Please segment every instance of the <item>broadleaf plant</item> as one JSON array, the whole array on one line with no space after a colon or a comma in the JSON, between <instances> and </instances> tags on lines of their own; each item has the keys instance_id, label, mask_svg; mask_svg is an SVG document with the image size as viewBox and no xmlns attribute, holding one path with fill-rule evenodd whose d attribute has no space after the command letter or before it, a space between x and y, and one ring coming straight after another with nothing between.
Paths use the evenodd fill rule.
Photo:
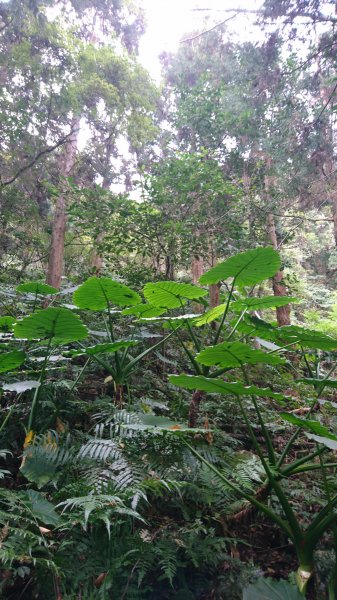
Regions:
<instances>
[{"instance_id":1,"label":"broadleaf plant","mask_svg":"<svg viewBox=\"0 0 337 600\"><path fill-rule=\"evenodd\" d=\"M280 268L281 262L279 254L272 248L259 248L251 250L235 255L220 263L201 276L199 281L203 285L207 285L216 284L229 278L233 278L238 286L252 286L274 275Z\"/></svg>"},{"instance_id":2,"label":"broadleaf plant","mask_svg":"<svg viewBox=\"0 0 337 600\"><path fill-rule=\"evenodd\" d=\"M76 341L83 340L88 334L88 330L77 315L68 309L57 307L50 307L34 313L17 322L14 327L14 337L29 340L47 340L42 366L39 379L39 386L36 386L34 395L32 401L28 424L28 431L32 430L34 426L34 422L42 387L47 374L48 361L56 346Z\"/></svg>"},{"instance_id":3,"label":"broadleaf plant","mask_svg":"<svg viewBox=\"0 0 337 600\"><path fill-rule=\"evenodd\" d=\"M125 285L106 277L99 278L97 277L91 277L82 284L73 294L73 301L76 306L81 309L94 310L109 310L113 306L131 306L139 304L141 300L140 296L134 291Z\"/></svg>"},{"instance_id":4,"label":"broadleaf plant","mask_svg":"<svg viewBox=\"0 0 337 600\"><path fill-rule=\"evenodd\" d=\"M305 594L314 570L314 554L316 546L327 529L334 527L337 495L332 496L326 488L326 502L318 513L313 515L309 525L304 525L294 509L282 482L288 477L312 470L321 469L324 486L326 486L326 469L337 466L335 462L323 461L323 455L330 448L335 450L337 438L325 427L311 418L330 374L336 367L335 362L326 377L315 378L313 369L319 374L319 356L316 351L332 351L337 349L337 341L331 337L299 326L277 327L256 317L246 315L247 310L263 307L268 308L285 305L286 299L272 301L270 297L254 299L248 292L247 300L237 300L234 294L235 286L253 286L276 273L280 264L279 254L270 248L259 248L232 257L204 274L200 279L201 284L215 284L232 277L232 282L225 307L222 305L217 316L222 313L221 323L216 327L212 346L203 348L203 338L194 331L194 321L186 320L191 341L188 349L185 340L181 339L181 343L190 359L191 367L195 374L170 375L170 382L175 385L193 391L190 407L190 426L196 426L201 401L207 393L235 396L253 448L263 467L265 475L264 489L272 491L280 504L277 511L233 481L199 452L191 442L185 441L186 445L194 455L222 480L224 484L249 502L281 528L294 545L299 564L297 579L299 594ZM279 415L296 427L281 451L275 449L272 436L265 421L260 398L272 398L284 403L285 397L268 389L260 389L251 383L249 372L250 366L263 363L273 368L286 366L284 356L289 351L296 352L311 374L308 382L314 385L316 392L304 420L290 413ZM303 429L308 437L317 443L317 449L306 453L303 457L294 460L291 453L294 444ZM247 406L248 397L255 410L263 443L259 441L256 433L252 426ZM263 350L251 348L249 343L258 336ZM232 369L241 371L243 382L233 380ZM236 338L243 335L245 342ZM194 347L194 354L190 349L192 343ZM314 462L317 456L321 462Z\"/></svg>"}]
</instances>

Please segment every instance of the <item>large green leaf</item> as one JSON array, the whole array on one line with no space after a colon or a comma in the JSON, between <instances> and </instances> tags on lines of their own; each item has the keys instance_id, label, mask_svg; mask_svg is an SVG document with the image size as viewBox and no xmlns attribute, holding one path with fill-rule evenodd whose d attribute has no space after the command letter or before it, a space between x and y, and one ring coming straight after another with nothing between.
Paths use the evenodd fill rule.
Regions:
<instances>
[{"instance_id":1,"label":"large green leaf","mask_svg":"<svg viewBox=\"0 0 337 600\"><path fill-rule=\"evenodd\" d=\"M316 434L318 436L334 441L336 445L337 440L337 436L331 433L327 428L317 421L312 420L302 419L293 414L285 413L281 413L280 415L283 419L296 426L302 428L310 433Z\"/></svg>"},{"instance_id":2,"label":"large green leaf","mask_svg":"<svg viewBox=\"0 0 337 600\"><path fill-rule=\"evenodd\" d=\"M23 476L30 482L36 484L39 490L50 482L57 479L56 474L57 468L57 464L54 460L54 452L48 451L48 447L44 448L38 448L33 445L25 449L24 457L20 469Z\"/></svg>"},{"instance_id":3,"label":"large green leaf","mask_svg":"<svg viewBox=\"0 0 337 600\"><path fill-rule=\"evenodd\" d=\"M271 247L265 248L258 248L238 254L217 265L202 275L199 281L203 285L215 284L225 280L230 277L235 279L236 285L254 285L274 275L280 268L281 263L279 254Z\"/></svg>"},{"instance_id":4,"label":"large green leaf","mask_svg":"<svg viewBox=\"0 0 337 600\"><path fill-rule=\"evenodd\" d=\"M8 316L3 316L1 317L0 318L0 332L4 332L4 333L8 332L13 331L13 327L16 320L14 317Z\"/></svg>"},{"instance_id":5,"label":"large green leaf","mask_svg":"<svg viewBox=\"0 0 337 600\"><path fill-rule=\"evenodd\" d=\"M273 341L278 341L278 329L271 324L255 316L245 315L244 319L241 321L237 327L238 331L246 335L253 337L260 337L266 340Z\"/></svg>"},{"instance_id":6,"label":"large green leaf","mask_svg":"<svg viewBox=\"0 0 337 600\"><path fill-rule=\"evenodd\" d=\"M49 307L49 308L41 310L24 318L22 321L17 322L14 328L14 336L27 339L53 339L56 343L76 341L83 339L88 335L87 329L78 317L70 310L63 308L59 308Z\"/></svg>"},{"instance_id":7,"label":"large green leaf","mask_svg":"<svg viewBox=\"0 0 337 600\"><path fill-rule=\"evenodd\" d=\"M337 380L325 379L305 378L301 378L303 379L298 379L297 382L301 382L305 383L309 385L313 385L315 387L330 387L336 389L337 389Z\"/></svg>"},{"instance_id":8,"label":"large green leaf","mask_svg":"<svg viewBox=\"0 0 337 600\"><path fill-rule=\"evenodd\" d=\"M181 304L186 302L186 299L193 300L197 300L203 297L207 294L207 290L204 289L191 284L172 282L174 281L163 281L156 283L149 283L144 286L144 295L147 301L160 308L179 308Z\"/></svg>"},{"instance_id":9,"label":"large green leaf","mask_svg":"<svg viewBox=\"0 0 337 600\"><path fill-rule=\"evenodd\" d=\"M46 499L41 493L31 489L26 492L30 502L30 506L33 513L36 519L44 524L57 526L60 520L60 516L56 512L53 504Z\"/></svg>"},{"instance_id":10,"label":"large green leaf","mask_svg":"<svg viewBox=\"0 0 337 600\"><path fill-rule=\"evenodd\" d=\"M307 329L303 327L291 325L279 328L277 331L279 341L291 343L292 341L296 344L300 345L308 349L317 349L330 351L337 350L337 340L323 333Z\"/></svg>"},{"instance_id":11,"label":"large green leaf","mask_svg":"<svg viewBox=\"0 0 337 600\"><path fill-rule=\"evenodd\" d=\"M196 356L196 361L207 366L230 367L228 368L240 367L246 364L255 364L262 363L275 365L276 364L284 364L285 361L279 356L275 354L268 354L260 350L253 349L246 344L239 342L226 342L210 347L203 350Z\"/></svg>"},{"instance_id":12,"label":"large green leaf","mask_svg":"<svg viewBox=\"0 0 337 600\"><path fill-rule=\"evenodd\" d=\"M58 293L58 291L56 288L46 284L38 282L29 282L18 285L16 288L17 292L25 293L29 293L43 295L50 295Z\"/></svg>"},{"instance_id":13,"label":"large green leaf","mask_svg":"<svg viewBox=\"0 0 337 600\"><path fill-rule=\"evenodd\" d=\"M62 471L62 467L68 463L72 455L72 447L60 444L59 436L56 432L50 431L42 435L34 438L28 442L26 441L22 463L20 467L21 472L27 480L35 484L39 489L51 482L55 484Z\"/></svg>"},{"instance_id":14,"label":"large green leaf","mask_svg":"<svg viewBox=\"0 0 337 600\"><path fill-rule=\"evenodd\" d=\"M75 305L82 309L97 310L109 309L111 305L124 306L131 306L139 304L141 301L140 295L128 287L107 277L97 278L99 277L91 277L80 286L73 294L73 301Z\"/></svg>"},{"instance_id":15,"label":"large green leaf","mask_svg":"<svg viewBox=\"0 0 337 600\"><path fill-rule=\"evenodd\" d=\"M122 315L132 315L143 318L148 318L157 317L163 314L167 310L164 308L159 308L147 303L138 305L127 308L122 311Z\"/></svg>"},{"instance_id":16,"label":"large green leaf","mask_svg":"<svg viewBox=\"0 0 337 600\"><path fill-rule=\"evenodd\" d=\"M198 327L205 325L221 317L224 313L226 309L227 304L221 304L207 311L199 317L195 319L195 320L193 324Z\"/></svg>"},{"instance_id":17,"label":"large green leaf","mask_svg":"<svg viewBox=\"0 0 337 600\"><path fill-rule=\"evenodd\" d=\"M304 600L304 596L300 592L297 587L283 580L279 581L276 581L269 578L260 578L257 582L246 587L243 592L243 600Z\"/></svg>"},{"instance_id":18,"label":"large green leaf","mask_svg":"<svg viewBox=\"0 0 337 600\"><path fill-rule=\"evenodd\" d=\"M170 375L169 378L170 382L176 386L192 390L199 390L212 393L217 393L226 395L230 394L239 395L254 395L262 397L270 397L279 400L284 400L284 396L281 394L272 392L272 390L265 388L259 388L253 385L251 386L246 386L239 382L229 382L218 379L207 378L202 376L196 376L184 374L179 375Z\"/></svg>"},{"instance_id":19,"label":"large green leaf","mask_svg":"<svg viewBox=\"0 0 337 600\"><path fill-rule=\"evenodd\" d=\"M8 372L15 369L21 365L24 361L27 355L22 351L15 350L7 353L0 354L0 373Z\"/></svg>"},{"instance_id":20,"label":"large green leaf","mask_svg":"<svg viewBox=\"0 0 337 600\"><path fill-rule=\"evenodd\" d=\"M231 309L240 312L245 309L250 310L262 310L270 308L275 308L284 306L290 303L294 303L299 301L295 297L279 296L266 296L264 297L249 297L245 298L232 302Z\"/></svg>"},{"instance_id":21,"label":"large green leaf","mask_svg":"<svg viewBox=\"0 0 337 600\"><path fill-rule=\"evenodd\" d=\"M290 344L299 345L307 349L317 349L329 351L337 350L337 340L326 334L299 326L292 325L277 328L261 319L257 317L245 316L244 320L238 325L238 331L252 337L258 337L278 343L280 345Z\"/></svg>"}]
</instances>

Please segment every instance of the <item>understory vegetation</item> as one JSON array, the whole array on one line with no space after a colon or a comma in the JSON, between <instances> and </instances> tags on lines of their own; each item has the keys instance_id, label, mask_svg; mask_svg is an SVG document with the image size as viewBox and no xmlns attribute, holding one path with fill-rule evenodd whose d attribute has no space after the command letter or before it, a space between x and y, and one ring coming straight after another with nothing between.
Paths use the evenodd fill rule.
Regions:
<instances>
[{"instance_id":1,"label":"understory vegetation","mask_svg":"<svg viewBox=\"0 0 337 600\"><path fill-rule=\"evenodd\" d=\"M2 591L27 597L115 597L122 598L195 597L211 591L219 597L237 597L254 598L268 590L277 597L279 585L295 598L306 592L316 567L317 589L336 588L334 538L336 534L334 476L337 440L332 393L337 384L331 376L336 367L337 340L325 334L295 325L280 327L252 314L266 312L289 303L290 297L251 294L251 290L280 269L279 253L268 247L238 253L202 275L202 286L171 281L148 282L140 293L111 278L91 276L73 292L65 288L62 293L48 285L32 281L6 290L1 299L9 314L0 318L2 334L1 372L6 374L2 389L1 449L3 486L0 493L2 530L0 556L4 567ZM254 535L265 537L265 528L269 529L268 547L281 546L297 572L287 584L262 578L264 564L254 564ZM220 304L210 309L207 286L222 283ZM245 565L241 552L249 558Z\"/></svg>"},{"instance_id":2,"label":"understory vegetation","mask_svg":"<svg viewBox=\"0 0 337 600\"><path fill-rule=\"evenodd\" d=\"M336 0L264 0L232 6L192 6L190 13L208 13L183 39L175 52L161 54L162 80L156 83L141 63L140 43L151 8L148 0L0 0L0 577L0 597L9 600L337 600L337 351Z\"/></svg>"}]
</instances>

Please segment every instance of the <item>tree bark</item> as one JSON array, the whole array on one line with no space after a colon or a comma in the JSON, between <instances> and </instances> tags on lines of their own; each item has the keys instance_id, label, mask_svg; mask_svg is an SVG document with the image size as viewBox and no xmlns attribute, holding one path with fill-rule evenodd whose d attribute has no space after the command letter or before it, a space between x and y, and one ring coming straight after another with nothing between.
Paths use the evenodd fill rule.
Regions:
<instances>
[{"instance_id":1,"label":"tree bark","mask_svg":"<svg viewBox=\"0 0 337 600\"><path fill-rule=\"evenodd\" d=\"M91 257L91 266L96 275L99 275L103 267L103 257L101 253L97 250L97 246L101 245L104 239L105 235L105 231L103 230L98 233L98 234L94 240L94 245ZM110 161L113 149L112 143L110 139L107 145L105 164L105 173L102 184L102 189L109 191L111 183L111 168Z\"/></svg>"},{"instance_id":2,"label":"tree bark","mask_svg":"<svg viewBox=\"0 0 337 600\"><path fill-rule=\"evenodd\" d=\"M197 390L193 393L189 408L188 421L188 427L193 428L197 427L197 419L198 421L200 403L204 396L205 396L205 392L204 392Z\"/></svg>"},{"instance_id":3,"label":"tree bark","mask_svg":"<svg viewBox=\"0 0 337 600\"><path fill-rule=\"evenodd\" d=\"M60 288L63 271L65 234L66 228L66 199L64 191L60 193L57 200L55 210L52 228L52 234L51 243L48 266L47 283L57 288ZM63 178L67 178L71 174L75 161L77 149L77 143L80 117L73 117L71 124L71 129L72 133L69 137L65 147L65 151L60 171Z\"/></svg>"},{"instance_id":4,"label":"tree bark","mask_svg":"<svg viewBox=\"0 0 337 600\"><path fill-rule=\"evenodd\" d=\"M165 257L165 276L167 280L174 280L174 263L170 254L167 254Z\"/></svg>"},{"instance_id":5,"label":"tree bark","mask_svg":"<svg viewBox=\"0 0 337 600\"><path fill-rule=\"evenodd\" d=\"M337 247L337 192L332 190L331 195L331 209L333 221L333 229L335 246Z\"/></svg>"},{"instance_id":6,"label":"tree bark","mask_svg":"<svg viewBox=\"0 0 337 600\"><path fill-rule=\"evenodd\" d=\"M285 285L282 271L278 271L272 279L272 283L273 291L275 296L287 296L287 290ZM274 216L272 213L268 213L267 218L267 227L268 237L271 243L272 247L276 250L278 249L278 244ZM290 325L290 316L291 308L289 304L284 306L276 308L278 326Z\"/></svg>"},{"instance_id":7,"label":"tree bark","mask_svg":"<svg viewBox=\"0 0 337 600\"><path fill-rule=\"evenodd\" d=\"M218 284L212 284L210 285L209 286L209 298L210 296L209 306L210 308L214 308L219 305L220 301L220 285Z\"/></svg>"},{"instance_id":8,"label":"tree bark","mask_svg":"<svg viewBox=\"0 0 337 600\"><path fill-rule=\"evenodd\" d=\"M201 277L204 271L204 262L202 257L197 255L194 255L192 259L191 272L192 270L192 278L193 284L198 285L200 277Z\"/></svg>"},{"instance_id":9,"label":"tree bark","mask_svg":"<svg viewBox=\"0 0 337 600\"><path fill-rule=\"evenodd\" d=\"M103 267L103 258L101 253L97 251L97 246L101 244L103 242L104 238L104 233L105 232L101 231L94 240L94 247L92 252L91 263L91 268L95 275L99 275L100 274Z\"/></svg>"}]
</instances>

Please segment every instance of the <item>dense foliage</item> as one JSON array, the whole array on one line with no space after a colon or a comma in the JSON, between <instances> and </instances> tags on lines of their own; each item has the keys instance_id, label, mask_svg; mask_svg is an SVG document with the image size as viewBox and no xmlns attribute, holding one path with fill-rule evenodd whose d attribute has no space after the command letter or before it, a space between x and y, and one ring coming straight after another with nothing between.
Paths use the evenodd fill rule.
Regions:
<instances>
[{"instance_id":1,"label":"dense foliage","mask_svg":"<svg viewBox=\"0 0 337 600\"><path fill-rule=\"evenodd\" d=\"M265 0L259 8L230 9L224 24L206 20L204 30L189 33L175 54L162 54L163 80L159 90L139 61L137 45L146 25L138 2L123 0L0 0L1 162L0 203L0 596L14 600L169 599L187 600L336 599L337 595L336 451L337 447L337 401L336 248L337 244L335 2L331 0ZM247 14L259 35L239 42L228 23Z\"/></svg>"}]
</instances>

